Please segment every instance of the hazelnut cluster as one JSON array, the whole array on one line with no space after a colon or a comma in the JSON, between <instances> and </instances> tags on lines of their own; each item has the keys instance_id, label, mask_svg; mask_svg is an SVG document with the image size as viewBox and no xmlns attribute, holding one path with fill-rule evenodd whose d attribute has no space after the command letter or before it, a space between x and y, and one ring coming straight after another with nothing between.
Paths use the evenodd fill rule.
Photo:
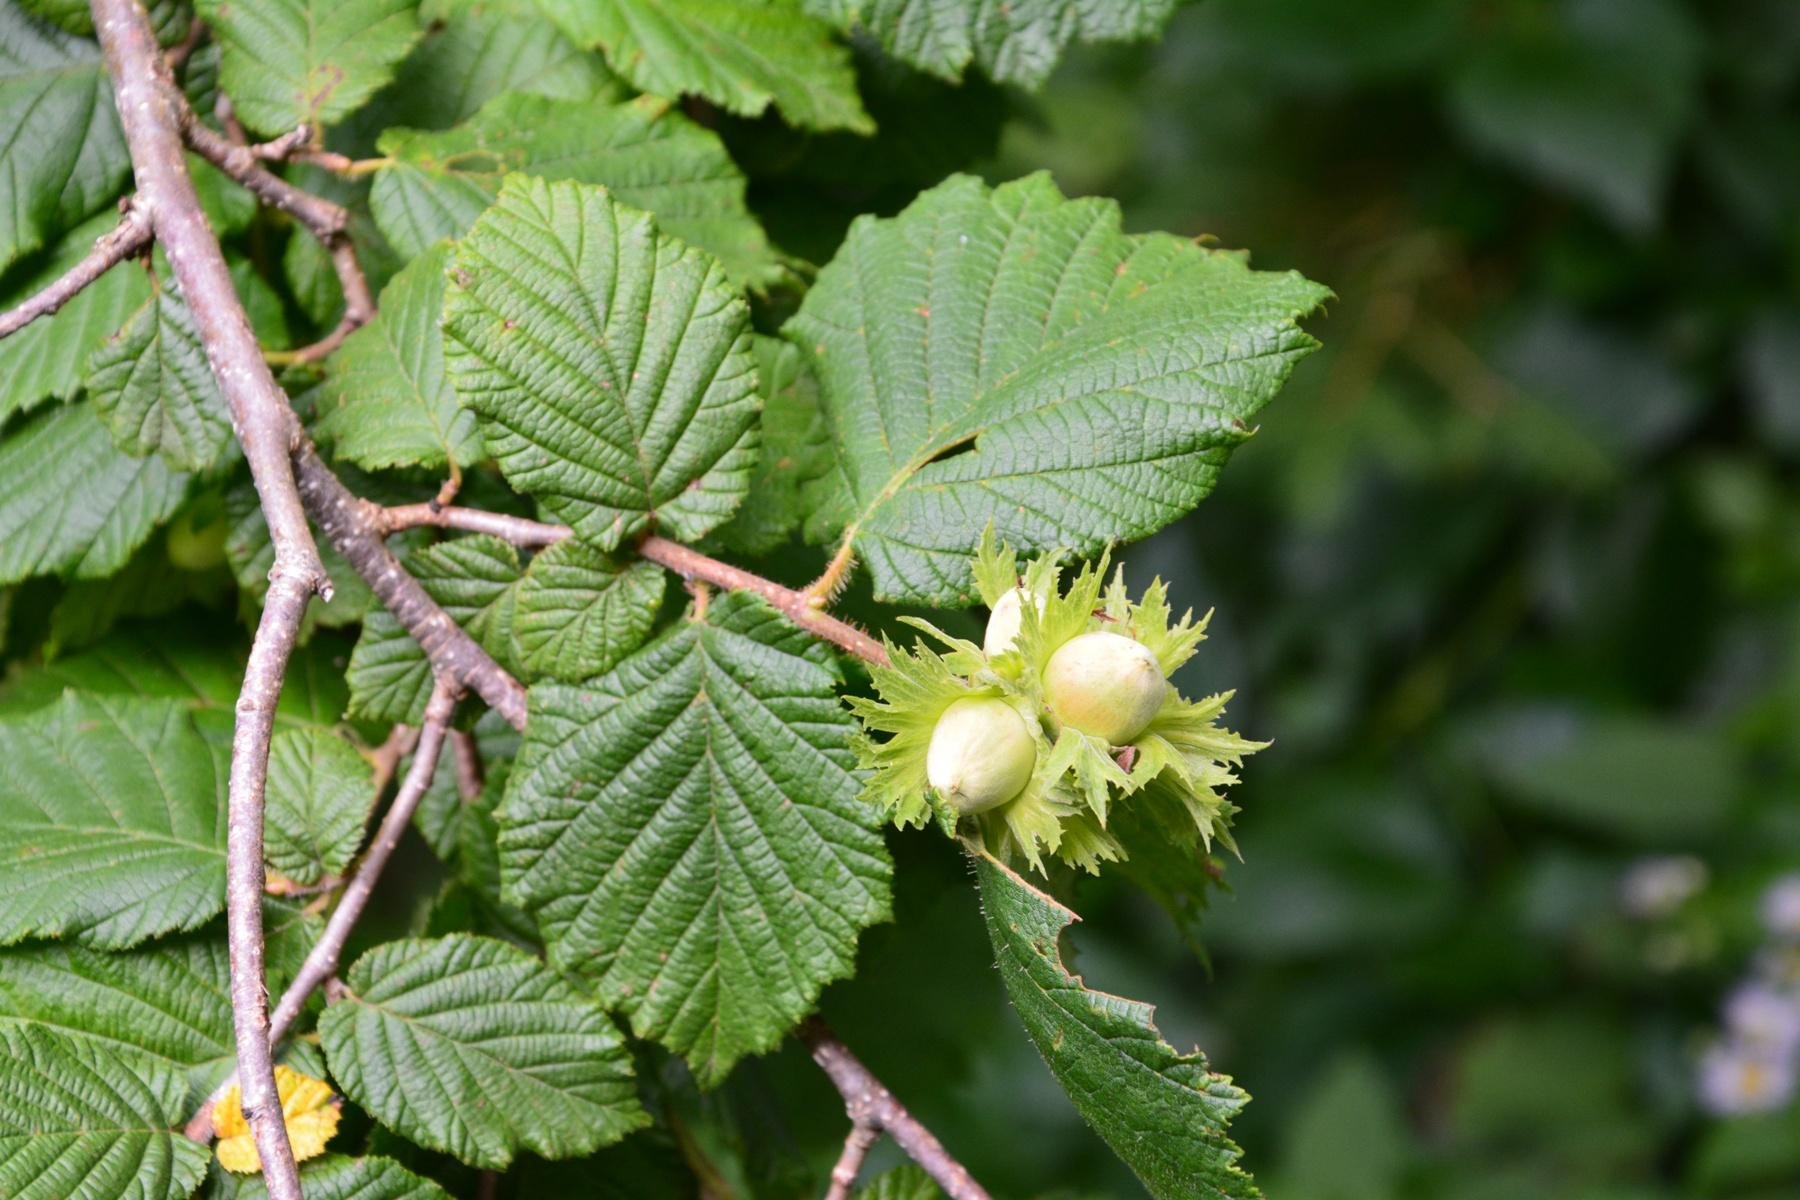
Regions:
<instances>
[{"instance_id":1,"label":"hazelnut cluster","mask_svg":"<svg viewBox=\"0 0 1800 1200\"><path fill-rule=\"evenodd\" d=\"M997 854L1020 857L1042 872L1046 854L1091 871L1128 855L1121 824L1209 849L1215 839L1230 848L1229 821L1235 808L1223 797L1245 755L1263 747L1218 726L1229 693L1191 702L1180 695L1167 678L1203 641L1206 620L1172 619L1163 582L1155 580L1138 601L1130 599L1120 570L1106 583L1106 556L1077 570L1066 587L1059 586L1063 554L1052 553L1021 566L1011 549L996 545L989 531L974 558L974 582L991 615L980 647L912 617L904 619L938 643L901 649L889 643L892 664L872 670L877 697L850 700L864 727L857 749L867 774L864 796L888 810L897 824L919 826L934 818L947 833L977 839ZM1121 822L1121 803L1141 809Z\"/></svg>"}]
</instances>

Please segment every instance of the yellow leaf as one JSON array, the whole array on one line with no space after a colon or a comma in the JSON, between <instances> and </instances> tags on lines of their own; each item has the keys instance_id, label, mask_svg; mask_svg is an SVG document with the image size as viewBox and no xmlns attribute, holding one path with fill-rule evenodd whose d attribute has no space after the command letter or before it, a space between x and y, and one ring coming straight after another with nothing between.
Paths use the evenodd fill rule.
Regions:
<instances>
[{"instance_id":1,"label":"yellow leaf","mask_svg":"<svg viewBox=\"0 0 1800 1200\"><path fill-rule=\"evenodd\" d=\"M341 1112L329 1084L279 1065L274 1072L288 1136L296 1161L303 1161L322 1153L337 1127ZM233 1086L222 1096L215 1109L214 1127L218 1136L216 1151L221 1167L237 1173L260 1172L260 1161L249 1125L243 1113L239 1086Z\"/></svg>"}]
</instances>

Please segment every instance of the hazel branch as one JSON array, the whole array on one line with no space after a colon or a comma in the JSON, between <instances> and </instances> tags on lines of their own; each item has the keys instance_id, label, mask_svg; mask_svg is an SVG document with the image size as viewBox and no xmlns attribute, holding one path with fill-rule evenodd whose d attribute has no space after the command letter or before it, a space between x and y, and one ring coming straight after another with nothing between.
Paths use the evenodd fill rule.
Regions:
<instances>
[{"instance_id":1,"label":"hazel branch","mask_svg":"<svg viewBox=\"0 0 1800 1200\"><path fill-rule=\"evenodd\" d=\"M637 553L691 581L702 581L723 589L749 591L763 597L795 625L871 663L885 665L889 659L881 643L851 624L825 614L823 598L789 588L756 574L712 558L679 543L654 535L642 539L636 546ZM547 546L562 540L570 533L566 527L486 511L427 503L387 508L378 517L383 530L390 533L411 527L426 526L492 534L520 546Z\"/></svg>"},{"instance_id":2,"label":"hazel branch","mask_svg":"<svg viewBox=\"0 0 1800 1200\"><path fill-rule=\"evenodd\" d=\"M332 912L324 930L277 1004L268 1026L268 1045L278 1044L292 1026L313 991L335 976L347 939L362 914L376 884L432 781L460 688L439 678L431 695L413 752L413 761L395 797ZM237 1079L235 1075L224 1080L184 1128L186 1136L201 1143L211 1139L214 1104ZM389 744L401 744L392 737Z\"/></svg>"},{"instance_id":3,"label":"hazel branch","mask_svg":"<svg viewBox=\"0 0 1800 1200\"><path fill-rule=\"evenodd\" d=\"M848 1193L838 1191L838 1170L850 1168L852 1182L867 1148L866 1144L852 1162L852 1139L874 1141L865 1130L886 1134L941 1187L950 1200L992 1200L988 1193L971 1175L965 1167L948 1153L940 1141L905 1108L820 1019L813 1017L804 1022L796 1033L809 1048L813 1058L839 1091L852 1124L851 1136L833 1174L831 1198Z\"/></svg>"},{"instance_id":4,"label":"hazel branch","mask_svg":"<svg viewBox=\"0 0 1800 1200\"><path fill-rule=\"evenodd\" d=\"M40 317L52 315L81 291L93 283L114 266L144 250L154 240L147 210L127 199L119 224L98 238L87 255L64 274L40 291L0 315L0 339L8 336Z\"/></svg>"}]
</instances>

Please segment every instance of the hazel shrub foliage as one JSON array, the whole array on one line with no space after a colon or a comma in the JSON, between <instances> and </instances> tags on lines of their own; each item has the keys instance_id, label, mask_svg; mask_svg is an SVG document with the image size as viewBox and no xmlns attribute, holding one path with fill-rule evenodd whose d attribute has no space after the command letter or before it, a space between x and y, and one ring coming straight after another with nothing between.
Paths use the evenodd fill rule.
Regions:
<instances>
[{"instance_id":1,"label":"hazel shrub foliage","mask_svg":"<svg viewBox=\"0 0 1800 1200\"><path fill-rule=\"evenodd\" d=\"M432 599L530 692L522 735L468 701L457 719L481 770L460 780L448 753L414 821L422 838L377 884L383 918L358 931L328 1004L309 1003L278 1055L305 1137L306 1195L418 1200L471 1191L478 1169L521 1196L560 1161L629 1195L693 1195L705 1179L748 1177L779 1143L739 1124L745 1060L775 1054L834 981L855 977L862 934L896 914L892 826L937 826L974 865L981 912L1017 1016L1082 1115L1158 1197L1256 1195L1225 1127L1245 1093L1156 1034L1148 1007L1089 990L1062 962L1058 865L1143 864L1200 898L1232 843L1227 790L1257 744L1221 725L1227 696L1188 700L1168 681L1205 635L1156 581L1134 598L1108 547L1149 534L1197 505L1313 341L1299 326L1328 296L1320 286L1186 237L1125 233L1111 201L1067 198L1045 174L995 184L961 173L1008 101L989 81L1039 86L1068 42L1151 36L1173 4L694 0L154 0L150 14L201 121L227 100L253 139L305 126L351 170L276 160L269 168L342 204L379 311L320 363L287 361L335 325L344 306L327 248L194 157L189 165L250 321L325 461L372 503L422 503L453 479L458 503L566 526L557 545L521 548L493 535L410 530L389 543ZM67 305L0 344L0 1195L154 1199L255 1194L255 1153L232 1106L215 1158L180 1130L234 1068L224 901L228 767L235 695L272 560L268 535L189 301L155 252L115 266ZM422 715L432 676L423 651L344 560L327 551L335 596L309 611L278 710L266 817L268 990L278 995L304 958L382 808L374 748ZM85 253L131 186L130 160L86 9L50 0L0 5L0 309L31 295ZM890 662L864 665L749 592L681 591L638 549L651 534L794 584L850 563L846 611L886 639ZM882 173L863 215L811 246L806 211L759 212L745 196L818 147ZM886 605L970 607L993 610L981 645ZM756 1195L816 1192L837 1146L804 1142L785 1181Z\"/></svg>"}]
</instances>

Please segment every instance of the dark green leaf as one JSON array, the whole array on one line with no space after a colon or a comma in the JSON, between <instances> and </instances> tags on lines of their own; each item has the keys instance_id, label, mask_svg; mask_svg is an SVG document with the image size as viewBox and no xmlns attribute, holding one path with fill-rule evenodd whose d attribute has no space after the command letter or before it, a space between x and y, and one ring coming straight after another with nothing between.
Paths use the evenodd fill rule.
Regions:
<instances>
[{"instance_id":1,"label":"dark green leaf","mask_svg":"<svg viewBox=\"0 0 1800 1200\"><path fill-rule=\"evenodd\" d=\"M121 451L140 457L158 453L176 470L199 471L213 464L232 439L231 419L189 311L172 286L165 286L93 352L88 364L88 387L95 409Z\"/></svg>"},{"instance_id":2,"label":"dark green leaf","mask_svg":"<svg viewBox=\"0 0 1800 1200\"><path fill-rule=\"evenodd\" d=\"M375 797L371 765L343 738L318 729L298 729L279 732L272 741L269 760L265 812L265 856L270 867L297 883L310 886L326 876L342 874L361 842Z\"/></svg>"},{"instance_id":3,"label":"dark green leaf","mask_svg":"<svg viewBox=\"0 0 1800 1200\"><path fill-rule=\"evenodd\" d=\"M849 741L854 723L836 699L831 656L757 600L737 592L714 601L704 621L688 621L585 686L540 685L532 689L527 733L500 812L502 868L508 894L536 914L554 962L593 981L605 1001L629 1016L635 1031L685 1054L703 1085L719 1083L739 1057L771 1048L811 1006L825 983L850 972L859 930L888 916L890 866L873 809L858 802Z\"/></svg>"},{"instance_id":4,"label":"dark green leaf","mask_svg":"<svg viewBox=\"0 0 1800 1200\"><path fill-rule=\"evenodd\" d=\"M623 566L571 538L537 554L519 584L514 630L522 663L533 674L574 683L606 672L640 646L651 631L664 594L665 578L662 568L640 559Z\"/></svg>"}]
</instances>

